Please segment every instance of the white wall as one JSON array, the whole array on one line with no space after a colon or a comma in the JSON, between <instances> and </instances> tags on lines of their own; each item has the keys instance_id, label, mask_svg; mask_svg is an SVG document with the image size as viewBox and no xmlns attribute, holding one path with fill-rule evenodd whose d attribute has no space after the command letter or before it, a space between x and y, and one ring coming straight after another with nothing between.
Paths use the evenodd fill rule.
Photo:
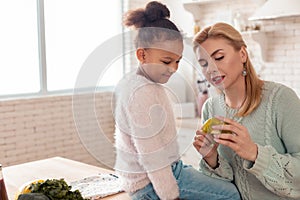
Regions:
<instances>
[{"instance_id":1,"label":"white wall","mask_svg":"<svg viewBox=\"0 0 300 200\"><path fill-rule=\"evenodd\" d=\"M162 0L161 2L167 5L170 11L171 15L170 19L174 22L175 22L178 27L185 33L188 35L186 36L192 36L193 32L194 21L193 16L192 14L186 11L181 2L181 0Z\"/></svg>"},{"instance_id":2,"label":"white wall","mask_svg":"<svg viewBox=\"0 0 300 200\"><path fill-rule=\"evenodd\" d=\"M260 72L261 77L266 80L277 81L293 88L300 97L300 59L299 55L300 45L300 17L290 17L287 18L255 22L261 25L261 29L266 35L267 42L266 51L266 59L264 65L263 71ZM199 6L198 10L201 15L200 24L204 27L218 21L230 21L230 15L234 15L235 12L240 12L243 16L246 22L248 17L261 5L262 1L254 0L247 0L243 1L233 0L226 0ZM251 44L249 44L249 49L252 49Z\"/></svg>"},{"instance_id":3,"label":"white wall","mask_svg":"<svg viewBox=\"0 0 300 200\"><path fill-rule=\"evenodd\" d=\"M72 102L72 95L62 95L60 96L53 96L11 100L4 100L0 101L0 119L1 123L0 130L0 163L4 166L14 165L39 159L44 159L49 157L60 156L79 161L103 167L107 167L94 158L86 149L82 142L73 117L74 113ZM105 92L95 94L96 103L95 108L95 112L103 130L109 140L113 143L114 139L114 120L111 106L112 96L112 92ZM109 149L103 149L99 153L107 162L114 162L115 159ZM92 127L89 123L92 116L86 115L82 116L86 121L85 129L85 134L93 133ZM80 109L86 110L86 106L84 103Z\"/></svg>"}]
</instances>

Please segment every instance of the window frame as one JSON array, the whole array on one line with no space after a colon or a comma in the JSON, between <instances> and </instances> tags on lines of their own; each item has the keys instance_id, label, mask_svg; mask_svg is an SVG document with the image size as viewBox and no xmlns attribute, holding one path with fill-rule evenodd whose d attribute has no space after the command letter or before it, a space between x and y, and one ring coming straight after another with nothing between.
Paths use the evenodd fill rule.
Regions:
<instances>
[{"instance_id":1,"label":"window frame","mask_svg":"<svg viewBox=\"0 0 300 200\"><path fill-rule=\"evenodd\" d=\"M40 83L39 81L40 87L40 91L31 93L6 94L2 95L0 93L0 100L9 99L18 99L32 97L40 97L58 95L69 95L74 92L74 88L58 90L53 91L49 91L47 85L47 61L45 33L45 25L44 4L44 0L36 0L37 24L37 29L38 51L39 75ZM103 87L89 88L84 88L80 90L83 92L90 92L91 90L96 92L107 91L113 91L115 86L101 86ZM124 29L121 25L121 33L123 38L122 47L122 51L125 52ZM125 69L126 69L125 65L126 63L124 55L122 61L122 65L123 74L125 74ZM120 11L122 15L124 12L124 1L121 0L120 7Z\"/></svg>"}]
</instances>

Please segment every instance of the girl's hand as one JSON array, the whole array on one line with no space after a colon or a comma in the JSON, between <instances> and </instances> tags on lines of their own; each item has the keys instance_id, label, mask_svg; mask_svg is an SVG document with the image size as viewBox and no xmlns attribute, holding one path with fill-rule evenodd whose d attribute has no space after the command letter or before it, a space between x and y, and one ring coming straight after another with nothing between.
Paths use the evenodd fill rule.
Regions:
<instances>
[{"instance_id":1,"label":"girl's hand","mask_svg":"<svg viewBox=\"0 0 300 200\"><path fill-rule=\"evenodd\" d=\"M214 140L214 139L213 135L204 133L202 130L198 130L196 131L196 135L194 138L193 146L195 147L197 151L201 154L203 158L208 157L209 157L217 151L217 147L218 145Z\"/></svg>"},{"instance_id":2,"label":"girl's hand","mask_svg":"<svg viewBox=\"0 0 300 200\"><path fill-rule=\"evenodd\" d=\"M196 150L200 153L205 161L213 168L217 167L218 165L218 154L217 149L218 145L219 144L214 141L213 135L204 133L202 130L197 130L196 135L194 138L193 146L194 146Z\"/></svg>"},{"instance_id":3,"label":"girl's hand","mask_svg":"<svg viewBox=\"0 0 300 200\"><path fill-rule=\"evenodd\" d=\"M252 140L246 127L238 123L231 119L218 116L215 117L227 123L229 124L227 125L217 125L212 127L213 129L218 130L225 130L230 131L233 133L231 134L222 134L214 135L214 141L215 141L220 144L227 146L237 153L242 158L250 161L255 162L256 158L257 158L258 150L257 146Z\"/></svg>"}]
</instances>

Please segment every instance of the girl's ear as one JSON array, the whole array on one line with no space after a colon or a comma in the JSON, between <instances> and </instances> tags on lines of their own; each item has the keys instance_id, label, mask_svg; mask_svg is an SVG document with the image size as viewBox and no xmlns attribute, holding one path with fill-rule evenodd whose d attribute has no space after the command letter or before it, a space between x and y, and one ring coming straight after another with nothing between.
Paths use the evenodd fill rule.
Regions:
<instances>
[{"instance_id":1,"label":"girl's ear","mask_svg":"<svg viewBox=\"0 0 300 200\"><path fill-rule=\"evenodd\" d=\"M245 46L242 46L240 51L241 59L242 63L245 63L247 61L247 57L248 57L247 51Z\"/></svg>"},{"instance_id":2,"label":"girl's ear","mask_svg":"<svg viewBox=\"0 0 300 200\"><path fill-rule=\"evenodd\" d=\"M138 59L140 63L144 63L145 61L145 50L141 48L139 48L136 50L136 54L137 58Z\"/></svg>"}]
</instances>

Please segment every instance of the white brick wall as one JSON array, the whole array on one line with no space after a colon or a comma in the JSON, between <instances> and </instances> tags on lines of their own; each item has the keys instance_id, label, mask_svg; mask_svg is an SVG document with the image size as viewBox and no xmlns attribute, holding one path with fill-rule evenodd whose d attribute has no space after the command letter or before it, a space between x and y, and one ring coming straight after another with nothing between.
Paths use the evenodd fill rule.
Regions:
<instances>
[{"instance_id":1,"label":"white brick wall","mask_svg":"<svg viewBox=\"0 0 300 200\"><path fill-rule=\"evenodd\" d=\"M293 88L300 97L300 86L299 82L300 58L299 54L300 44L300 16L280 19L263 21L260 22L262 29L267 35L268 45L266 48L267 52L267 57L265 69L260 74L263 79L275 81L282 83ZM218 17L223 15L227 12L233 12L238 11L245 16L246 19L253 13L258 6L251 0L240 1L236 0L228 0L215 3L211 3L206 5L201 5L198 11L202 13L201 24L204 26L211 24L218 21Z\"/></svg>"},{"instance_id":2,"label":"white brick wall","mask_svg":"<svg viewBox=\"0 0 300 200\"><path fill-rule=\"evenodd\" d=\"M82 144L77 132L74 122L72 106L72 95L65 95L63 96L56 96L14 100L4 100L0 101L0 162L3 166L7 166L44 158L56 156L60 156L100 166L105 166L99 162L91 155L87 151ZM112 92L96 93L95 109L99 123L101 123L103 131L106 133L108 137L113 143L114 123L111 106L112 96ZM107 160L113 161L115 158L103 150L98 153ZM83 117L88 122L91 116L88 115ZM89 131L89 125L86 130Z\"/></svg>"}]
</instances>

